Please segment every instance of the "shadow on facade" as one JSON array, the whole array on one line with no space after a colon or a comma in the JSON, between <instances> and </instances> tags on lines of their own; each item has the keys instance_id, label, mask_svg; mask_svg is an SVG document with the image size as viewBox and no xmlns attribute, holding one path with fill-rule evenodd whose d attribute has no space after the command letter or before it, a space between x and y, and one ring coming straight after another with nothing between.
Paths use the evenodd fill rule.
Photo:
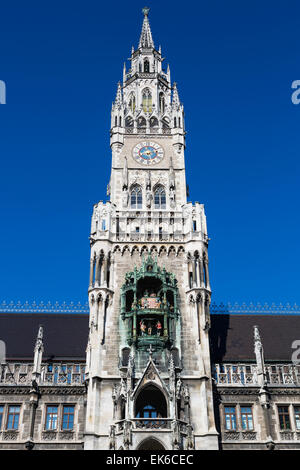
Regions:
<instances>
[{"instance_id":1,"label":"shadow on facade","mask_svg":"<svg viewBox=\"0 0 300 470\"><path fill-rule=\"evenodd\" d=\"M214 365L217 363L221 364L226 354L227 348L227 339L230 321L230 315L227 307L223 305L219 312L215 311L211 312L211 319L210 342L210 349L212 369L212 379L215 375ZM216 382L213 380L214 409L215 421L216 428L219 435L219 449L222 449L221 433L220 410L219 406L220 400Z\"/></svg>"}]
</instances>

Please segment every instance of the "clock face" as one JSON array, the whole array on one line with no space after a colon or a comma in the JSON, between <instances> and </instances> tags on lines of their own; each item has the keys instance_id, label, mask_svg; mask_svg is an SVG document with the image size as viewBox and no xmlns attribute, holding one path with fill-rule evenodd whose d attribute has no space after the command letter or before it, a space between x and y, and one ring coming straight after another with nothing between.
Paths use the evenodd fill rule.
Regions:
<instances>
[{"instance_id":1,"label":"clock face","mask_svg":"<svg viewBox=\"0 0 300 470\"><path fill-rule=\"evenodd\" d=\"M158 144L154 142L150 141L145 141L136 145L133 149L133 158L138 162L145 165L151 165L159 163L163 159L164 153L162 147Z\"/></svg>"}]
</instances>

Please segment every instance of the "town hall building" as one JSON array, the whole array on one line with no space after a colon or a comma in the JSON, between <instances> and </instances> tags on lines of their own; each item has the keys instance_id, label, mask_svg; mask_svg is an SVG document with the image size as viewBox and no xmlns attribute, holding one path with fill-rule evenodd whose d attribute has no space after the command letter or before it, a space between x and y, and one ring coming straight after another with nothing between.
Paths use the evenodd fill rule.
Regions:
<instances>
[{"instance_id":1,"label":"town hall building","mask_svg":"<svg viewBox=\"0 0 300 470\"><path fill-rule=\"evenodd\" d=\"M90 275L88 291L88 306L0 304L0 338L6 344L6 358L1 366L0 385L0 449L172 450L265 449L300 449L300 365L292 361L292 344L300 330L300 312L297 307L237 306L211 306L208 247L209 241L204 204L189 202L185 171L185 128L184 109L176 83L172 83L169 66L165 69L161 49L154 44L149 22L149 9L144 7L142 28L137 48L132 48L129 69L124 64L123 81L119 83L111 111L110 142L112 157L107 202L100 201L93 208L90 238Z\"/></svg>"}]
</instances>

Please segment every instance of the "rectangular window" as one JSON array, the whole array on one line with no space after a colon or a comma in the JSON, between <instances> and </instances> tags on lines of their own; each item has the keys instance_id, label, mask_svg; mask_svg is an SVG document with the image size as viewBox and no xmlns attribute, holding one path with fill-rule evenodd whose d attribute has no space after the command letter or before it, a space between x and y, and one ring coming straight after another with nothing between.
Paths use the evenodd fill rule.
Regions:
<instances>
[{"instance_id":1,"label":"rectangular window","mask_svg":"<svg viewBox=\"0 0 300 470\"><path fill-rule=\"evenodd\" d=\"M56 406L47 406L46 419L46 430L56 430L57 428L58 411L58 407Z\"/></svg>"},{"instance_id":2,"label":"rectangular window","mask_svg":"<svg viewBox=\"0 0 300 470\"><path fill-rule=\"evenodd\" d=\"M278 409L279 418L280 428L282 430L290 430L291 428L290 421L289 410L288 406L279 406Z\"/></svg>"},{"instance_id":3,"label":"rectangular window","mask_svg":"<svg viewBox=\"0 0 300 470\"><path fill-rule=\"evenodd\" d=\"M236 411L235 407L225 407L225 426L226 430L231 430L235 431L236 429Z\"/></svg>"},{"instance_id":4,"label":"rectangular window","mask_svg":"<svg viewBox=\"0 0 300 470\"><path fill-rule=\"evenodd\" d=\"M241 413L242 429L245 430L253 430L253 421L252 408L250 407L241 407Z\"/></svg>"},{"instance_id":5,"label":"rectangular window","mask_svg":"<svg viewBox=\"0 0 300 470\"><path fill-rule=\"evenodd\" d=\"M21 406L9 406L7 420L7 429L10 430L18 430L19 423L20 407Z\"/></svg>"},{"instance_id":6,"label":"rectangular window","mask_svg":"<svg viewBox=\"0 0 300 470\"><path fill-rule=\"evenodd\" d=\"M72 430L74 425L74 406L64 406L63 408L63 412L62 429L65 430Z\"/></svg>"},{"instance_id":7,"label":"rectangular window","mask_svg":"<svg viewBox=\"0 0 300 470\"><path fill-rule=\"evenodd\" d=\"M0 408L0 430L2 429L2 425L4 410L4 406L1 405Z\"/></svg>"},{"instance_id":8,"label":"rectangular window","mask_svg":"<svg viewBox=\"0 0 300 470\"><path fill-rule=\"evenodd\" d=\"M295 406L294 409L295 418L295 422L296 430L300 430L300 408L299 406Z\"/></svg>"}]
</instances>

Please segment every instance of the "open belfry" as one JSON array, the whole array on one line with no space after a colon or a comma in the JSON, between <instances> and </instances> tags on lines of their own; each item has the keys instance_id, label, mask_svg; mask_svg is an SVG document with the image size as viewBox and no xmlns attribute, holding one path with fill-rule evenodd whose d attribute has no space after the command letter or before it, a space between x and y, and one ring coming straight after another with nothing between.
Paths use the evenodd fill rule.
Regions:
<instances>
[{"instance_id":1,"label":"open belfry","mask_svg":"<svg viewBox=\"0 0 300 470\"><path fill-rule=\"evenodd\" d=\"M129 71L124 64L123 82L118 84L116 96L111 112L110 142L112 154L111 174L108 188L109 202L96 204L93 211L90 240L91 244L89 302L90 309L86 375L87 385L87 403L85 433L85 449L218 449L218 441L214 418L209 344L210 316L209 310L211 294L208 265L208 239L204 204L187 202L187 189L185 171L185 134L184 111L176 84L171 82L170 67L164 69L161 48L155 48L149 22L149 8L145 8L142 29L137 49L132 48Z\"/></svg>"}]
</instances>

